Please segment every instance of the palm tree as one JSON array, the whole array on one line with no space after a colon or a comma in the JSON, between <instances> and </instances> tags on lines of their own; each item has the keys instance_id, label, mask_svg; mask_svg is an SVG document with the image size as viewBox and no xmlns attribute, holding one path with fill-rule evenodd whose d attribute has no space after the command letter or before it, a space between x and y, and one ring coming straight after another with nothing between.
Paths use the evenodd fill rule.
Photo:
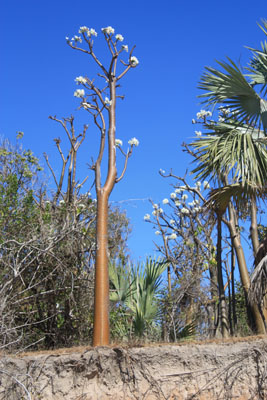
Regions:
<instances>
[{"instance_id":1,"label":"palm tree","mask_svg":"<svg viewBox=\"0 0 267 400\"><path fill-rule=\"evenodd\" d=\"M110 274L110 279L114 289L111 291L110 296L111 301L124 304L131 313L133 317L133 325L135 336L142 337L146 329L151 323L157 319L159 311L158 303L157 299L162 282L161 276L170 263L159 260L148 258L145 263L131 268L130 271L125 271L125 266L117 266L113 263L111 263L109 268Z\"/></svg>"},{"instance_id":2,"label":"palm tree","mask_svg":"<svg viewBox=\"0 0 267 400\"><path fill-rule=\"evenodd\" d=\"M253 56L247 69L246 76L239 67L230 59L226 62L218 62L220 69L208 67L203 75L199 87L206 92L200 96L205 104L214 107L218 105L231 107L231 114L223 121L217 123L204 120L205 127L209 129L207 136L199 139L192 144L196 151L196 158L198 165L193 171L197 178L204 178L211 177L216 179L220 185L225 186L217 198L227 194L228 200L234 195L245 200L249 198L251 206L251 234L255 255L259 245L257 238L256 207L256 195L264 192L267 180L267 152L266 148L267 138L267 101L261 96L266 96L267 90L267 43L265 42L260 50L251 49ZM228 223L238 259L242 284L247 298L250 285L250 280L242 250L238 236L231 221L235 211L229 202L229 211L230 219ZM252 310L258 333L265 330L257 308L253 303ZM266 35L267 21L263 21L262 29ZM227 180L230 176L232 185L227 185Z\"/></svg>"}]
</instances>

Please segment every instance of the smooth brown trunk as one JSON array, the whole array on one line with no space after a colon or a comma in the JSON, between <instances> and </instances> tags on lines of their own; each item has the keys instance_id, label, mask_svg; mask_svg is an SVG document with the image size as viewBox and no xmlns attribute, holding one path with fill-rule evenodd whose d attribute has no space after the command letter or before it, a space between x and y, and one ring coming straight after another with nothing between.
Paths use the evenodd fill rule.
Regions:
<instances>
[{"instance_id":1,"label":"smooth brown trunk","mask_svg":"<svg viewBox=\"0 0 267 400\"><path fill-rule=\"evenodd\" d=\"M97 226L96 230L97 234L96 243L97 248L96 249L95 274L94 319L93 346L104 346L109 344L109 337L110 333L109 326L109 282L108 259L108 196L103 192L98 195L97 204Z\"/></svg>"}]
</instances>

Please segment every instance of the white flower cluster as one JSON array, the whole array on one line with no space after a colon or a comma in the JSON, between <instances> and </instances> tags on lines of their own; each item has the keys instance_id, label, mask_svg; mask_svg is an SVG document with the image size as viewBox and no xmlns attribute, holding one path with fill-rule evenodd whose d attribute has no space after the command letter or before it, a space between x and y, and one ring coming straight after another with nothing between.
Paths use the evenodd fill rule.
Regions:
<instances>
[{"instance_id":1,"label":"white flower cluster","mask_svg":"<svg viewBox=\"0 0 267 400\"><path fill-rule=\"evenodd\" d=\"M82 38L79 36L75 35L71 40L73 41L82 43Z\"/></svg>"},{"instance_id":2,"label":"white flower cluster","mask_svg":"<svg viewBox=\"0 0 267 400\"><path fill-rule=\"evenodd\" d=\"M203 110L199 110L201 111L196 114L198 119L204 119L206 117L212 116L212 113L209 111Z\"/></svg>"},{"instance_id":3,"label":"white flower cluster","mask_svg":"<svg viewBox=\"0 0 267 400\"><path fill-rule=\"evenodd\" d=\"M117 41L118 41L122 42L124 39L124 38L121 34L117 34L115 37Z\"/></svg>"},{"instance_id":4,"label":"white flower cluster","mask_svg":"<svg viewBox=\"0 0 267 400\"><path fill-rule=\"evenodd\" d=\"M111 100L107 97L105 97L105 101L104 101L107 106L111 106L112 104L112 100Z\"/></svg>"},{"instance_id":5,"label":"white flower cluster","mask_svg":"<svg viewBox=\"0 0 267 400\"><path fill-rule=\"evenodd\" d=\"M90 29L86 26L81 26L79 30L79 33L85 33Z\"/></svg>"},{"instance_id":6,"label":"white flower cluster","mask_svg":"<svg viewBox=\"0 0 267 400\"><path fill-rule=\"evenodd\" d=\"M154 209L154 212L153 210L152 215L154 215L155 216L163 213L163 209L161 208L156 208L158 209Z\"/></svg>"},{"instance_id":7,"label":"white flower cluster","mask_svg":"<svg viewBox=\"0 0 267 400\"><path fill-rule=\"evenodd\" d=\"M150 214L145 214L144 219L145 221L149 221L150 219Z\"/></svg>"},{"instance_id":8,"label":"white flower cluster","mask_svg":"<svg viewBox=\"0 0 267 400\"><path fill-rule=\"evenodd\" d=\"M195 131L195 135L198 137L200 137L202 134L202 132L200 131Z\"/></svg>"},{"instance_id":9,"label":"white flower cluster","mask_svg":"<svg viewBox=\"0 0 267 400\"><path fill-rule=\"evenodd\" d=\"M155 231L156 236L157 235L160 235L161 233L161 232L157 230L158 231Z\"/></svg>"},{"instance_id":10,"label":"white flower cluster","mask_svg":"<svg viewBox=\"0 0 267 400\"><path fill-rule=\"evenodd\" d=\"M86 102L82 102L82 105L84 109L88 109L92 108L91 104Z\"/></svg>"},{"instance_id":11,"label":"white flower cluster","mask_svg":"<svg viewBox=\"0 0 267 400\"><path fill-rule=\"evenodd\" d=\"M103 33L110 34L108 35L113 35L115 31L115 29L110 26L106 27L101 29Z\"/></svg>"},{"instance_id":12,"label":"white flower cluster","mask_svg":"<svg viewBox=\"0 0 267 400\"><path fill-rule=\"evenodd\" d=\"M74 96L79 98L83 98L85 96L85 92L84 89L78 89L74 92Z\"/></svg>"},{"instance_id":13,"label":"white flower cluster","mask_svg":"<svg viewBox=\"0 0 267 400\"><path fill-rule=\"evenodd\" d=\"M188 209L183 207L181 210L181 213L184 214L189 214L190 212Z\"/></svg>"},{"instance_id":14,"label":"white flower cluster","mask_svg":"<svg viewBox=\"0 0 267 400\"><path fill-rule=\"evenodd\" d=\"M87 82L86 78L83 77L83 76L79 76L75 78L76 85L77 84L86 84Z\"/></svg>"},{"instance_id":15,"label":"white flower cluster","mask_svg":"<svg viewBox=\"0 0 267 400\"><path fill-rule=\"evenodd\" d=\"M122 49L127 52L128 52L128 45L122 45Z\"/></svg>"},{"instance_id":16,"label":"white flower cluster","mask_svg":"<svg viewBox=\"0 0 267 400\"><path fill-rule=\"evenodd\" d=\"M169 202L170 201L166 198L165 197L162 201L163 204L168 204Z\"/></svg>"},{"instance_id":17,"label":"white flower cluster","mask_svg":"<svg viewBox=\"0 0 267 400\"><path fill-rule=\"evenodd\" d=\"M170 225L175 225L175 220L172 219L169 221Z\"/></svg>"},{"instance_id":18,"label":"white flower cluster","mask_svg":"<svg viewBox=\"0 0 267 400\"><path fill-rule=\"evenodd\" d=\"M90 30L87 26L82 26L81 28L80 26L79 33L86 33L88 37L94 36L97 37L97 31L96 33L95 29L91 28Z\"/></svg>"},{"instance_id":19,"label":"white flower cluster","mask_svg":"<svg viewBox=\"0 0 267 400\"><path fill-rule=\"evenodd\" d=\"M137 57L133 56L130 58L130 62L131 66L135 67L136 66L139 64L139 59L138 61Z\"/></svg>"},{"instance_id":20,"label":"white flower cluster","mask_svg":"<svg viewBox=\"0 0 267 400\"><path fill-rule=\"evenodd\" d=\"M136 148L139 144L138 138L137 140L135 137L131 139L128 141L128 144L132 146L136 146Z\"/></svg>"},{"instance_id":21,"label":"white flower cluster","mask_svg":"<svg viewBox=\"0 0 267 400\"><path fill-rule=\"evenodd\" d=\"M175 199L177 197L175 192L172 192L170 195L170 197L171 199Z\"/></svg>"},{"instance_id":22,"label":"white flower cluster","mask_svg":"<svg viewBox=\"0 0 267 400\"><path fill-rule=\"evenodd\" d=\"M174 233L173 233L167 237L169 240L175 240L177 237L178 236Z\"/></svg>"},{"instance_id":23,"label":"white flower cluster","mask_svg":"<svg viewBox=\"0 0 267 400\"><path fill-rule=\"evenodd\" d=\"M118 139L115 139L115 146L118 147L122 147L123 143L122 140Z\"/></svg>"}]
</instances>

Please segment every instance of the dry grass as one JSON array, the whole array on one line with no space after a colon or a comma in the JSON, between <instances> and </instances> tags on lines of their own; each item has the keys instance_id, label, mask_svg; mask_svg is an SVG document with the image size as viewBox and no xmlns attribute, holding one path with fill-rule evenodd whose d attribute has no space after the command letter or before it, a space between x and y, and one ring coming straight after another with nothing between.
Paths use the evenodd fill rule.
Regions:
<instances>
[{"instance_id":1,"label":"dry grass","mask_svg":"<svg viewBox=\"0 0 267 400\"><path fill-rule=\"evenodd\" d=\"M218 344L230 344L242 342L251 342L264 339L267 340L267 335L254 335L256 336L238 337L231 337L227 339L219 339L197 340L188 340L180 341L175 343L165 342L143 343L113 343L106 347L110 348L114 348L118 347L127 349L131 348L140 347L155 347L170 346L195 345ZM68 348L61 348L50 350L31 351L20 353L17 356L19 357L37 355L48 355L55 356L64 354L83 353L93 349L93 347L88 345L89 346L76 346Z\"/></svg>"}]
</instances>

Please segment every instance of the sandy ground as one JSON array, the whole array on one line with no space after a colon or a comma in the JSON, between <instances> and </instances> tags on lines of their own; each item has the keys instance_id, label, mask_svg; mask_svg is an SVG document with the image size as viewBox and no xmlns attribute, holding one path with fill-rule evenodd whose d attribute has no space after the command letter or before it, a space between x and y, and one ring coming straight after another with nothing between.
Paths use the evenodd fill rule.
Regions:
<instances>
[{"instance_id":1,"label":"sandy ground","mask_svg":"<svg viewBox=\"0 0 267 400\"><path fill-rule=\"evenodd\" d=\"M93 348L88 346L67 348L50 351L30 352L14 356L2 354L0 364L0 399L13 400L58 400L62 399L75 400L138 399L142 400L167 399L186 400L195 399L204 400L219 399L223 400L232 399L248 400L267 399L267 337L261 336L238 338L200 342L193 341L174 344L159 343L147 345L125 346L114 344L108 347Z\"/></svg>"}]
</instances>

